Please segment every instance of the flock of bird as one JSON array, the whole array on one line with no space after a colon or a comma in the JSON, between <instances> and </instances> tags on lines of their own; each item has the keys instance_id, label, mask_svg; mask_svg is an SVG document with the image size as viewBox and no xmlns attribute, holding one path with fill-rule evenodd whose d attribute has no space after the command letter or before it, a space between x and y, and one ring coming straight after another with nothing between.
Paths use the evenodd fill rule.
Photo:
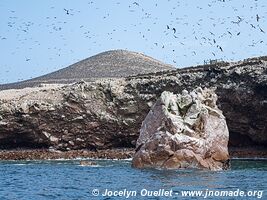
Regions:
<instances>
[{"instance_id":1,"label":"flock of bird","mask_svg":"<svg viewBox=\"0 0 267 200\"><path fill-rule=\"evenodd\" d=\"M15 9L9 10L8 22L5 28L6 31L0 30L0 44L10 40L15 40L17 45L11 53L14 57L18 51L24 51L25 47L32 51L36 51L43 46L54 53L46 59L51 60L56 60L60 57L67 57L71 54L75 55L75 51L69 44L71 32L74 30L79 32L81 37L88 40L89 51L93 51L93 47L103 47L105 42L101 44L100 41L108 40L113 41L114 46L105 46L105 49L113 49L124 44L127 37L137 30L138 34L132 40L138 41L141 47L145 45L149 50L161 52L168 55L168 60L176 64L183 57L190 58L198 56L198 54L205 54L207 58L226 58L225 53L229 51L234 55L238 53L224 44L226 40L231 42L236 40L243 35L246 35L246 41L242 41L240 45L244 47L245 43L248 49L260 45L267 45L265 39L266 20L264 16L267 12L255 13L260 6L262 10L266 9L265 5L259 5L258 1L256 0L250 8L254 12L243 15L238 14L239 9L243 9L247 6L240 2L240 8L233 7L231 0L211 0L208 4L194 5L182 1L168 0L173 6L168 10L161 10L162 2L155 2L148 7L143 5L142 1L125 2L123 1L114 3L118 10L108 10L102 11L97 2L91 1L87 1L88 11L95 9L97 13L102 13L101 19L96 19L100 17L95 15L95 19L83 19L82 21L72 20L75 16L80 15L84 12L74 7L70 8L63 5L60 9L58 6L50 5L48 9L60 12L60 15L54 14L55 15L43 16L45 23L36 23L36 20L30 21L25 21L17 14ZM101 27L97 23L107 20L117 13L122 7L128 10L124 10L124 14L128 12L130 17L135 16L136 23L130 23L125 27L123 24L120 28L120 21L113 22L114 27ZM48 46L45 39L33 37L31 33L39 29L44 30L55 37L60 39L59 43L55 42L55 46ZM194 18L194 13L180 14L178 8L185 7L194 7L203 13L205 9L205 15ZM224 14L214 13L213 7L218 4L223 7L230 6L233 12L231 16L224 16ZM30 54L24 56L26 64L34 60ZM16 33L14 38L9 38L9 32ZM0 75L0 82L6 81ZM130 45L123 48L127 48L131 49ZM51 71L48 66L45 70ZM89 20L97 20L93 23ZM126 3L128 7L123 7ZM5 72L10 73L7 69ZM161 27L161 31L157 30ZM145 41L140 43L143 39Z\"/></svg>"}]
</instances>

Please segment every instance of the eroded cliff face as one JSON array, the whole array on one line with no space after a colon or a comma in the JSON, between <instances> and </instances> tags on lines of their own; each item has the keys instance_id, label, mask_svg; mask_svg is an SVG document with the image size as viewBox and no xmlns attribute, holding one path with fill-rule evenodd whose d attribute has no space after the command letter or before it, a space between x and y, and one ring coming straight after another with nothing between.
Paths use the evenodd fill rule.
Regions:
<instances>
[{"instance_id":1,"label":"eroded cliff face","mask_svg":"<svg viewBox=\"0 0 267 200\"><path fill-rule=\"evenodd\" d=\"M136 152L133 157L132 166L138 168L165 168L169 169L190 168L196 168L216 170L228 169L229 165L228 143L229 137L228 129L225 118L222 113L218 108L216 104L217 100L217 95L211 89L205 89L197 88L190 92L183 90L181 94L174 94L170 92L163 92L146 117L142 124L139 137L137 141Z\"/></svg>"},{"instance_id":2,"label":"eroded cliff face","mask_svg":"<svg viewBox=\"0 0 267 200\"><path fill-rule=\"evenodd\" d=\"M190 90L200 86L209 88L213 87L218 97L218 105L225 115L230 134L229 144L235 146L258 145L267 145L267 61L266 56L237 63L223 63L150 74L120 79L104 79L93 82L79 82L71 85L42 87L12 91L8 90L0 91L0 148L25 147L52 147L63 150L88 148L89 149L104 149L114 147L134 147L139 134L141 124L153 104L163 91L178 93L185 89Z\"/></svg>"}]
</instances>

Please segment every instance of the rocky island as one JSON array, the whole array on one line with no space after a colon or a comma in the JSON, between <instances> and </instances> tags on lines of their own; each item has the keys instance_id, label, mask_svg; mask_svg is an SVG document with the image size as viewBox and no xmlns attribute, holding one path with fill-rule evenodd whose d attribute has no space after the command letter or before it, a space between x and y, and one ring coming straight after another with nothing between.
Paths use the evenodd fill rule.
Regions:
<instances>
[{"instance_id":1,"label":"rocky island","mask_svg":"<svg viewBox=\"0 0 267 200\"><path fill-rule=\"evenodd\" d=\"M89 150L94 151L100 151L117 148L135 148L142 123L154 104L164 91L172 92L178 94L185 90L191 91L198 87L207 88L213 88L218 97L217 105L219 109L223 111L229 130L229 147L239 149L232 154L238 156L242 149L251 149L258 152L262 156L266 156L267 130L267 57L252 58L237 62L218 62L206 65L177 69L141 54L120 50L106 52L80 62L57 72L41 77L19 83L4 85L0 85L0 148L5 152L12 149L43 149L57 151ZM104 71L108 66L110 75L106 76ZM100 64L102 59L105 64ZM246 156L249 151L245 151Z\"/></svg>"},{"instance_id":2,"label":"rocky island","mask_svg":"<svg viewBox=\"0 0 267 200\"><path fill-rule=\"evenodd\" d=\"M217 95L211 90L198 88L189 93L187 90L183 90L181 94L175 95L169 92L163 92L144 120L142 124L139 137L137 141L137 149L133 159L133 166L139 168L149 168L147 167L172 169L187 168L203 168L213 170L229 169L229 160L228 147L229 133L225 118L222 113L218 108L216 104L217 100Z\"/></svg>"}]
</instances>

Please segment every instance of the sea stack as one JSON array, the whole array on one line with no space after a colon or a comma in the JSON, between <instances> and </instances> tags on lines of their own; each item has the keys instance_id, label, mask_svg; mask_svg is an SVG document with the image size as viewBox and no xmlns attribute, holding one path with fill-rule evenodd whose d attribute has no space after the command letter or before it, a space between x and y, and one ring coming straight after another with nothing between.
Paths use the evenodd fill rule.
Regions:
<instances>
[{"instance_id":1,"label":"sea stack","mask_svg":"<svg viewBox=\"0 0 267 200\"><path fill-rule=\"evenodd\" d=\"M217 96L213 90L197 88L190 93L186 90L183 90L182 93L177 95L167 91L163 92L146 117L142 124L139 137L136 146L136 151L132 163L133 167L140 168L164 168L169 169L192 168L198 168L214 170L221 170L229 168L229 160L228 147L229 133L225 118L222 113L218 108L216 104Z\"/></svg>"}]
</instances>

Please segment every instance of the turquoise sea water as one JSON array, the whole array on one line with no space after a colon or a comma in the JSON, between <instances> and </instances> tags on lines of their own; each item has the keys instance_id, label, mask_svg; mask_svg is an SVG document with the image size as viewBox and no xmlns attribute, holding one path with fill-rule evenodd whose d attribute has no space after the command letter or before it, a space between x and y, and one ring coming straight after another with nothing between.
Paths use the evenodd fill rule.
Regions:
<instances>
[{"instance_id":1,"label":"turquoise sea water","mask_svg":"<svg viewBox=\"0 0 267 200\"><path fill-rule=\"evenodd\" d=\"M96 160L97 166L80 166L78 160L60 160L56 161L0 161L0 200L11 200L15 199L22 200L54 199L63 200L74 200L121 199L222 199L267 199L267 160L232 160L232 170L214 172L199 170L154 170L148 169L142 170L131 168L131 161L125 160L118 161L106 160ZM182 197L183 191L203 191L202 197ZM219 196L222 191L232 192L232 196ZM246 196L241 197L233 195L239 195L242 190ZM210 192L210 196L205 196L206 191ZM103 196L107 190L108 196Z\"/></svg>"}]
</instances>

